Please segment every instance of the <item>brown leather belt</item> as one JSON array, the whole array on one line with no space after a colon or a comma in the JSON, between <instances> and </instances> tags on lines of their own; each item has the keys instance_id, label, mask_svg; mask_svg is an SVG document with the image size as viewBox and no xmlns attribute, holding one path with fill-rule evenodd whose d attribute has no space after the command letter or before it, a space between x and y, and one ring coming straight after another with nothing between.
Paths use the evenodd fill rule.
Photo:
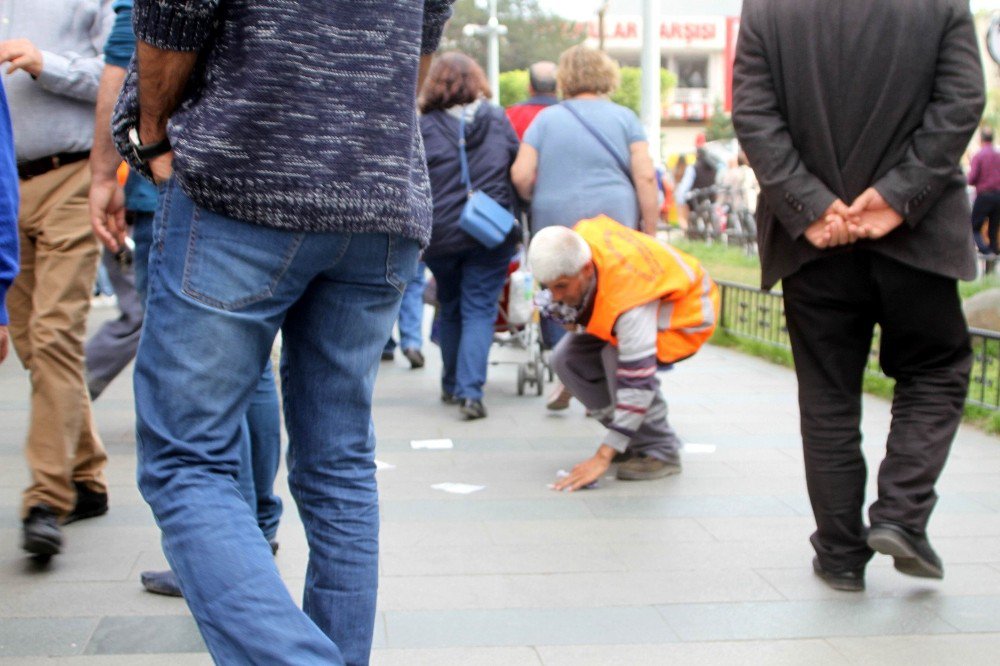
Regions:
<instances>
[{"instance_id":1,"label":"brown leather belt","mask_svg":"<svg viewBox=\"0 0 1000 666\"><path fill-rule=\"evenodd\" d=\"M17 164L18 175L21 180L25 180L43 175L48 172L67 165L88 159L90 154L88 150L83 152L61 153L33 160L21 162Z\"/></svg>"}]
</instances>

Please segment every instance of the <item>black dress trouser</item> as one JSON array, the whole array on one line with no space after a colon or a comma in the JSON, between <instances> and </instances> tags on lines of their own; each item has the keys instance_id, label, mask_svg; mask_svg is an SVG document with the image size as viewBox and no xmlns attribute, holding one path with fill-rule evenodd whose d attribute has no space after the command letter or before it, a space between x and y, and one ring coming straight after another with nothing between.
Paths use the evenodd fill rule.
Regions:
<instances>
[{"instance_id":1,"label":"black dress trouser","mask_svg":"<svg viewBox=\"0 0 1000 666\"><path fill-rule=\"evenodd\" d=\"M880 363L885 374L896 381L886 454L878 473L878 498L869 509L869 521L894 523L922 535L937 499L934 488L961 420L972 361L970 341L955 280L918 270L873 252L858 250L830 255L810 263L783 281L785 310L799 385L799 402L807 485L818 529L810 538L823 566L832 570L861 568L873 555L867 544L863 513L867 468L861 449L861 400L863 373L868 359L875 323L881 327Z\"/></svg>"}]
</instances>

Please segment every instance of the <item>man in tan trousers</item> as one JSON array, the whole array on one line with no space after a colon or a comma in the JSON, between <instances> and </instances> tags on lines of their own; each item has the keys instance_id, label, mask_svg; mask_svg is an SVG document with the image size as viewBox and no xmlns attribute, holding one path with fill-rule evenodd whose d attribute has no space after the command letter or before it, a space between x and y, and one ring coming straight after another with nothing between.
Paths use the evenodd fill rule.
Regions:
<instances>
[{"instance_id":1,"label":"man in tan trousers","mask_svg":"<svg viewBox=\"0 0 1000 666\"><path fill-rule=\"evenodd\" d=\"M95 427L85 384L83 342L100 249L89 224L88 197L90 176L87 159L92 143L94 108L103 61L100 53L113 19L110 0L34 0L30 3L1 3L0 12L0 63L8 63L4 79L13 123L20 190L19 234L21 269L7 296L12 344L32 379L31 413L26 452L32 480L23 497L24 550L43 558L59 553L63 544L59 524L100 515L107 511L106 454Z\"/></svg>"}]
</instances>

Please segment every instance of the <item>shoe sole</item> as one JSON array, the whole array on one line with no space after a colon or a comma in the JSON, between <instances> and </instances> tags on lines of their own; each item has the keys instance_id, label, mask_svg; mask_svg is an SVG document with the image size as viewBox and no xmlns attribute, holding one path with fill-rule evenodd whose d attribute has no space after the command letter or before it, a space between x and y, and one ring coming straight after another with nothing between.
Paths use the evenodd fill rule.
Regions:
<instances>
[{"instance_id":1,"label":"shoe sole","mask_svg":"<svg viewBox=\"0 0 1000 666\"><path fill-rule=\"evenodd\" d=\"M105 515L108 511L108 507L104 506L103 508L86 511L77 513L77 512L72 513L65 518L62 524L67 525L82 520L88 519Z\"/></svg>"},{"instance_id":2,"label":"shoe sole","mask_svg":"<svg viewBox=\"0 0 1000 666\"><path fill-rule=\"evenodd\" d=\"M555 401L546 404L546 409L550 411L560 411L565 410L569 408L569 401Z\"/></svg>"},{"instance_id":3,"label":"shoe sole","mask_svg":"<svg viewBox=\"0 0 1000 666\"><path fill-rule=\"evenodd\" d=\"M23 543L23 549L33 555L44 556L49 557L61 553L61 541L50 540L37 538Z\"/></svg>"},{"instance_id":4,"label":"shoe sole","mask_svg":"<svg viewBox=\"0 0 1000 666\"><path fill-rule=\"evenodd\" d=\"M619 468L616 474L618 480L636 481L649 480L653 480L681 473L682 469L680 466L667 466L654 472L631 472Z\"/></svg>"},{"instance_id":5,"label":"shoe sole","mask_svg":"<svg viewBox=\"0 0 1000 666\"><path fill-rule=\"evenodd\" d=\"M834 590L848 592L860 592L865 590L865 584L863 580L853 581L847 581L831 576L814 564L813 566L814 574L824 582L828 586Z\"/></svg>"},{"instance_id":6,"label":"shoe sole","mask_svg":"<svg viewBox=\"0 0 1000 666\"><path fill-rule=\"evenodd\" d=\"M883 530L870 533L867 542L870 547L877 552L894 557L894 566L899 572L915 577L939 579L943 579L943 570L922 558L902 536Z\"/></svg>"}]
</instances>

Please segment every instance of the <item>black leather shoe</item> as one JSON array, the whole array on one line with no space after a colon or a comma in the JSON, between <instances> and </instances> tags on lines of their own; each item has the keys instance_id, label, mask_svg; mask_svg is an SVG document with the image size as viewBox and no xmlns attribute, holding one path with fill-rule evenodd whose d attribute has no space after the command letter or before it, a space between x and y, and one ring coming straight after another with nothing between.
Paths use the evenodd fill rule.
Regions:
<instances>
[{"instance_id":1,"label":"black leather shoe","mask_svg":"<svg viewBox=\"0 0 1000 666\"><path fill-rule=\"evenodd\" d=\"M865 587L864 574L864 569L837 571L831 571L823 568L818 557L814 557L812 562L814 573L826 583L830 588L840 591L864 591Z\"/></svg>"},{"instance_id":2,"label":"black leather shoe","mask_svg":"<svg viewBox=\"0 0 1000 666\"><path fill-rule=\"evenodd\" d=\"M482 402L478 400L466 399L461 403L460 411L466 420L474 420L483 418L487 416L486 410Z\"/></svg>"},{"instance_id":3,"label":"black leather shoe","mask_svg":"<svg viewBox=\"0 0 1000 666\"><path fill-rule=\"evenodd\" d=\"M29 509L29 513L23 524L23 549L33 555L50 556L61 553L62 538L57 515L52 508L44 504L39 504Z\"/></svg>"},{"instance_id":4,"label":"black leather shoe","mask_svg":"<svg viewBox=\"0 0 1000 666\"><path fill-rule=\"evenodd\" d=\"M441 396L441 401L445 404L450 405L454 405L462 403L462 399L453 394L449 393L445 391L442 391Z\"/></svg>"},{"instance_id":5,"label":"black leather shoe","mask_svg":"<svg viewBox=\"0 0 1000 666\"><path fill-rule=\"evenodd\" d=\"M108 512L108 497L107 493L101 493L91 490L84 484L80 482L73 482L76 489L77 497L75 507L71 513L64 519L63 524L69 524L81 520L95 517L103 515Z\"/></svg>"},{"instance_id":6,"label":"black leather shoe","mask_svg":"<svg viewBox=\"0 0 1000 666\"><path fill-rule=\"evenodd\" d=\"M902 573L917 577L943 579L943 564L925 535L917 535L901 526L890 523L873 523L870 528L867 543L874 551L894 557L894 567Z\"/></svg>"},{"instance_id":7,"label":"black leather shoe","mask_svg":"<svg viewBox=\"0 0 1000 666\"><path fill-rule=\"evenodd\" d=\"M412 369L418 369L424 367L425 363L424 357L419 349L413 348L403 349L403 355L410 363Z\"/></svg>"},{"instance_id":8,"label":"black leather shoe","mask_svg":"<svg viewBox=\"0 0 1000 666\"><path fill-rule=\"evenodd\" d=\"M394 351L388 350L384 350L381 354L381 361L394 361Z\"/></svg>"}]
</instances>

